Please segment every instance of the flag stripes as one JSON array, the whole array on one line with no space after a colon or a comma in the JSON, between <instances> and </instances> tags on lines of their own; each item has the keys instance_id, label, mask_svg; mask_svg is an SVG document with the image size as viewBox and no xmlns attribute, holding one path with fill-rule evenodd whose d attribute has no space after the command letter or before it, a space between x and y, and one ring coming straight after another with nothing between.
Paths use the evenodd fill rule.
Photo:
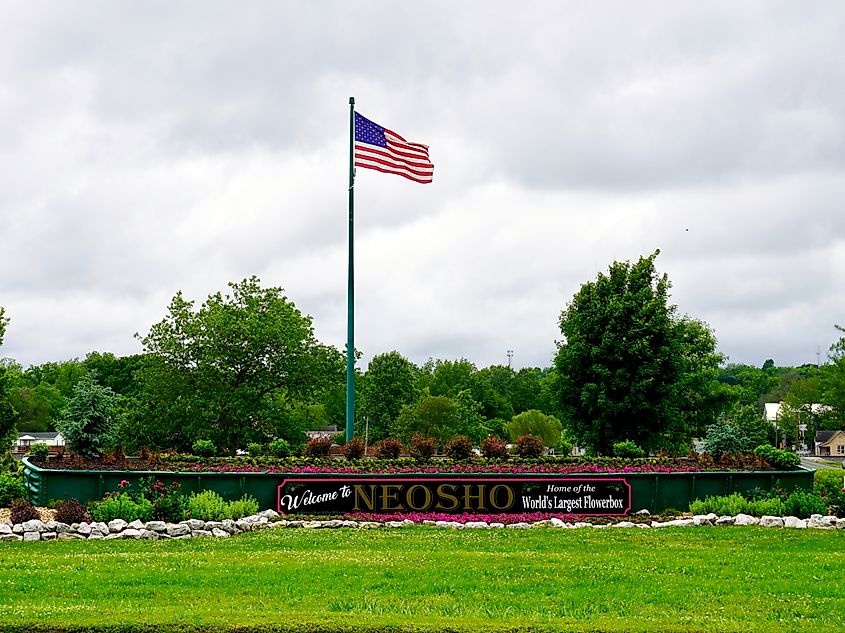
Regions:
<instances>
[{"instance_id":1,"label":"flag stripes","mask_svg":"<svg viewBox=\"0 0 845 633\"><path fill-rule=\"evenodd\" d=\"M355 112L355 156L354 165L373 170L399 175L419 183L431 183L433 179L433 165L429 159L428 146L422 144L409 142L399 135L376 124Z\"/></svg>"}]
</instances>

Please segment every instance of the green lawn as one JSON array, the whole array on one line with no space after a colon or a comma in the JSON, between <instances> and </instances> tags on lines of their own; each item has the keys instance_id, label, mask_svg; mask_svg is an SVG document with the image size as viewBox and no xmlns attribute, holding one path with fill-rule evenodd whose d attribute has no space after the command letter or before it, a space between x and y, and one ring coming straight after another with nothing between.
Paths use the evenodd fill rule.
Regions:
<instances>
[{"instance_id":1,"label":"green lawn","mask_svg":"<svg viewBox=\"0 0 845 633\"><path fill-rule=\"evenodd\" d=\"M273 530L222 540L0 543L0 631L122 630L285 630L306 631L449 630L678 631L845 631L845 531L787 530L752 528L621 529L457 531L417 527L397 530Z\"/></svg>"}]
</instances>

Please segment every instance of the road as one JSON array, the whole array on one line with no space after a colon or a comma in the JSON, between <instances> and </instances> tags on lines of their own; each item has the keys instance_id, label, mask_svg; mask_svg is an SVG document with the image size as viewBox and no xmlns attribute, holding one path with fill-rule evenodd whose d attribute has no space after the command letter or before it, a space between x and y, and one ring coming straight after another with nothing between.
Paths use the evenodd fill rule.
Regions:
<instances>
[{"instance_id":1,"label":"road","mask_svg":"<svg viewBox=\"0 0 845 633\"><path fill-rule=\"evenodd\" d=\"M842 465L837 465L833 466L828 464L822 463L811 457L807 457L801 456L801 466L808 468L815 469L829 469L842 470Z\"/></svg>"}]
</instances>

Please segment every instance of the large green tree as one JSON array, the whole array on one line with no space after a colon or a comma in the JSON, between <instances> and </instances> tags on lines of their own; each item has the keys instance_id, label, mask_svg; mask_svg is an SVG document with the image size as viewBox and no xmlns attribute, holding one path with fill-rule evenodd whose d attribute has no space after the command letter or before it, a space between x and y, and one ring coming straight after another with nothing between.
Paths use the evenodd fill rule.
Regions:
<instances>
[{"instance_id":1,"label":"large green tree","mask_svg":"<svg viewBox=\"0 0 845 633\"><path fill-rule=\"evenodd\" d=\"M669 303L670 282L667 275L657 273L655 266L656 252L635 262L613 262L607 274L600 273L596 280L583 284L561 315L560 325L563 336L555 361L560 383L561 404L568 423L580 441L600 454L610 454L614 442L630 439L647 448L682 449L694 430L715 418L718 365L721 358L715 351L715 340L708 328L699 322L676 316L676 307Z\"/></svg>"},{"instance_id":2,"label":"large green tree","mask_svg":"<svg viewBox=\"0 0 845 633\"><path fill-rule=\"evenodd\" d=\"M167 316L141 338L146 356L142 367L136 372L142 387L141 406L135 417L138 442L152 446L187 448L197 438L211 439L219 448L231 451L251 441L262 441L278 435L299 443L301 430L288 426L291 411L318 402L326 392L326 380L338 378L342 357L337 351L318 344L313 333L311 318L301 313L279 287L263 288L257 278L252 277L230 285L231 294L212 293L198 309L179 292L170 303Z\"/></svg>"},{"instance_id":3,"label":"large green tree","mask_svg":"<svg viewBox=\"0 0 845 633\"><path fill-rule=\"evenodd\" d=\"M16 438L16 411L8 400L9 384L9 372L7 368L4 364L0 363L0 452L5 452ZM5 309L0 305L0 346L2 346L7 326L9 320L5 315Z\"/></svg>"},{"instance_id":4,"label":"large green tree","mask_svg":"<svg viewBox=\"0 0 845 633\"><path fill-rule=\"evenodd\" d=\"M361 414L368 419L368 436L372 443L388 436L390 426L399 415L403 406L413 404L419 398L416 384L418 369L411 362L395 350L372 357L362 382ZM360 415L357 430L359 434L363 433L364 428Z\"/></svg>"}]
</instances>

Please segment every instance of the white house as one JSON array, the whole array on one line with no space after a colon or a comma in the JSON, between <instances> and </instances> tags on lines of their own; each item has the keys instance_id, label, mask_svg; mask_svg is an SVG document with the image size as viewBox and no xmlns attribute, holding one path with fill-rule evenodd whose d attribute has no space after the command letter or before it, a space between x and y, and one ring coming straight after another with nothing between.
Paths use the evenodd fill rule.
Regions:
<instances>
[{"instance_id":1,"label":"white house","mask_svg":"<svg viewBox=\"0 0 845 633\"><path fill-rule=\"evenodd\" d=\"M56 451L60 449L57 447L64 447L65 441L61 433L55 432L18 432L17 442L15 449L16 452L27 452L32 444L45 444L51 447L51 450Z\"/></svg>"}]
</instances>

